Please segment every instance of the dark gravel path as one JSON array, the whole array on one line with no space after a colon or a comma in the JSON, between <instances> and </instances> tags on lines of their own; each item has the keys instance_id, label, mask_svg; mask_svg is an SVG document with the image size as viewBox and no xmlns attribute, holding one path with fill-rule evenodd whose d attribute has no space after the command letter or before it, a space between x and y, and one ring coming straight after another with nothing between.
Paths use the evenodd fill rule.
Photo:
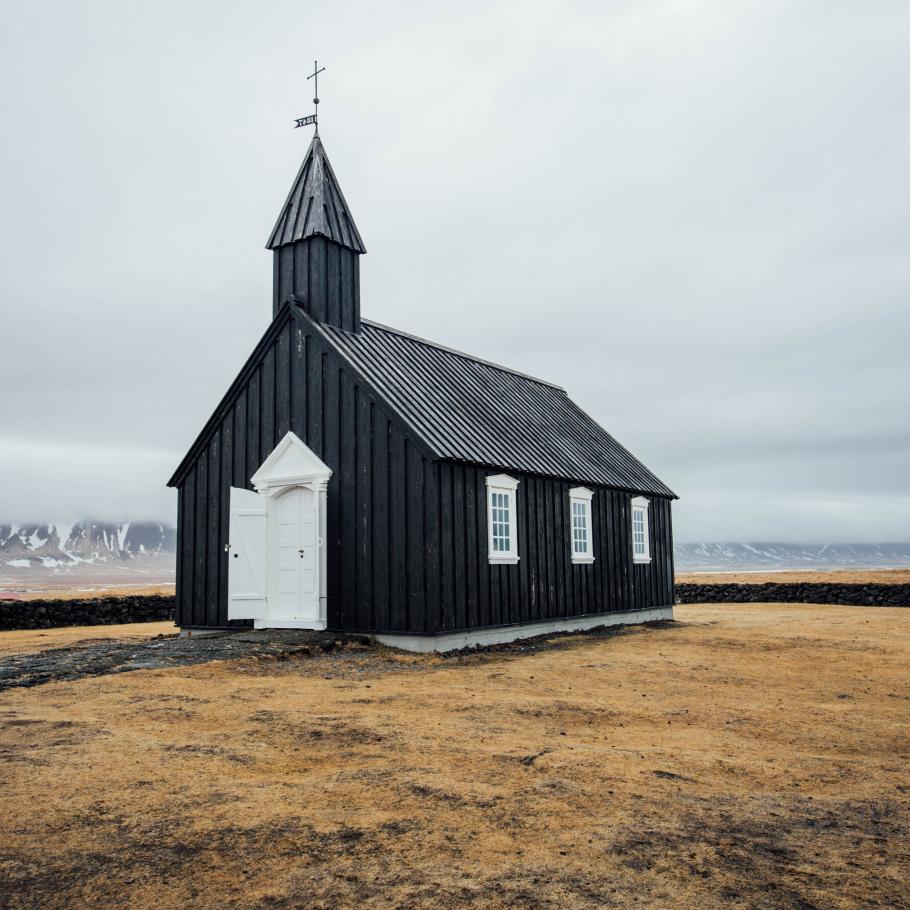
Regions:
<instances>
[{"instance_id":1,"label":"dark gravel path","mask_svg":"<svg viewBox=\"0 0 910 910\"><path fill-rule=\"evenodd\" d=\"M0 659L0 691L10 688L35 686L49 682L131 671L193 665L215 660L232 660L247 657L268 657L279 660L294 657L303 657L335 651L353 642L363 644L367 639L344 638L324 632L267 630L180 638L172 636L137 642L105 641L8 656Z\"/></svg>"},{"instance_id":2,"label":"dark gravel path","mask_svg":"<svg viewBox=\"0 0 910 910\"><path fill-rule=\"evenodd\" d=\"M273 629L257 631L231 632L189 637L165 636L142 641L94 641L36 652L11 655L0 659L0 692L9 688L38 686L45 683L140 670L150 670L199 664L211 661L256 658L272 662L319 658L318 670L334 676L413 669L417 664L390 660L386 649L376 646L368 636L330 632ZM469 648L439 656L451 661L470 660L485 654L517 654L570 645L581 638L596 638L638 633L646 629L670 628L679 624L671 621L659 621L635 626L614 625L587 630L548 634L507 643Z\"/></svg>"}]
</instances>

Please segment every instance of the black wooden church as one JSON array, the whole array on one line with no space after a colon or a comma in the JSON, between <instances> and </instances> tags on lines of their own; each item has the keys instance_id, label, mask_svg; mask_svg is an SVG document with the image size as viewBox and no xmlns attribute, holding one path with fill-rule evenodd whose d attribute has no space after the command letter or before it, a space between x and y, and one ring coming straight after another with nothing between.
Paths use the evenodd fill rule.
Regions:
<instances>
[{"instance_id":1,"label":"black wooden church","mask_svg":"<svg viewBox=\"0 0 910 910\"><path fill-rule=\"evenodd\" d=\"M169 482L179 493L176 621L184 630L239 627L320 628L371 633L382 641L417 650L446 649L552 631L672 617L673 578L670 489L568 398L563 388L360 317L359 258L366 250L317 132L266 245L274 254L273 320Z\"/></svg>"}]
</instances>

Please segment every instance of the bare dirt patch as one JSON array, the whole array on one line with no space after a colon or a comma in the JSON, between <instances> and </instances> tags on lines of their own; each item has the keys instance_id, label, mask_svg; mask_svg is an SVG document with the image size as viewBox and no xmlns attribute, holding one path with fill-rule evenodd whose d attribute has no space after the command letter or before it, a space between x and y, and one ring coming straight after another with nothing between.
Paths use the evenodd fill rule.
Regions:
<instances>
[{"instance_id":1,"label":"bare dirt patch","mask_svg":"<svg viewBox=\"0 0 910 910\"><path fill-rule=\"evenodd\" d=\"M555 645L439 659L357 647L281 658L271 654L8 689L0 697L0 903L8 908L459 908L826 908L910 908L905 878L910 858L910 789L907 785L910 617L906 610L787 605L677 607L678 624L559 642Z\"/></svg>"}]
</instances>

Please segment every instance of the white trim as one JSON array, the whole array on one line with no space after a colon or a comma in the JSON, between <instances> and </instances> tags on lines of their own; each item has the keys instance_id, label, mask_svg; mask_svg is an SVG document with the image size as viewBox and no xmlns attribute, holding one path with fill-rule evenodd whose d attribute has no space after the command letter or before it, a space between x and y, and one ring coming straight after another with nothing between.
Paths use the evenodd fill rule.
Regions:
<instances>
[{"instance_id":1,"label":"white trim","mask_svg":"<svg viewBox=\"0 0 910 910\"><path fill-rule=\"evenodd\" d=\"M333 472L326 464L290 430L279 442L251 478L251 482L258 492L266 496L275 495L285 487L297 485L310 486L316 493L320 484L327 484Z\"/></svg>"},{"instance_id":2,"label":"white trim","mask_svg":"<svg viewBox=\"0 0 910 910\"><path fill-rule=\"evenodd\" d=\"M304 621L288 620L278 620L272 621L266 619L262 620L254 620L254 629L269 629L280 628L293 629L324 630L326 627L326 622L321 620L308 620Z\"/></svg>"},{"instance_id":3,"label":"white trim","mask_svg":"<svg viewBox=\"0 0 910 910\"><path fill-rule=\"evenodd\" d=\"M631 503L632 507L632 519L631 521L633 564L648 564L651 562L650 545L650 531L649 512L650 500L642 496L632 497ZM642 515L644 536L644 554L636 553L634 536L635 534L635 522L636 512Z\"/></svg>"},{"instance_id":4,"label":"white trim","mask_svg":"<svg viewBox=\"0 0 910 910\"><path fill-rule=\"evenodd\" d=\"M512 565L517 564L520 560L520 556L516 555L512 555L502 552L490 552L488 555L488 560L489 564L507 564Z\"/></svg>"},{"instance_id":5,"label":"white trim","mask_svg":"<svg viewBox=\"0 0 910 910\"><path fill-rule=\"evenodd\" d=\"M495 487L514 491L518 488L520 481L507 475L500 474L498 475L489 475L485 478L487 487Z\"/></svg>"},{"instance_id":6,"label":"white trim","mask_svg":"<svg viewBox=\"0 0 910 910\"><path fill-rule=\"evenodd\" d=\"M519 560L518 545L517 489L520 481L507 475L500 474L486 476L487 496L488 560L489 564L517 564ZM501 493L506 499L506 508L508 512L508 549L494 549L493 496Z\"/></svg>"},{"instance_id":7,"label":"white trim","mask_svg":"<svg viewBox=\"0 0 910 910\"><path fill-rule=\"evenodd\" d=\"M572 564L591 564L595 561L593 545L593 535L592 502L594 494L592 490L582 487L577 487L569 490L569 540L570 556ZM583 507L586 550L578 553L575 548L574 504L578 503Z\"/></svg>"},{"instance_id":8,"label":"white trim","mask_svg":"<svg viewBox=\"0 0 910 910\"><path fill-rule=\"evenodd\" d=\"M250 480L256 489L267 500L267 509L271 511L274 507L274 500L288 488L296 486L308 487L315 495L315 507L317 511L317 544L319 551L317 562L318 588L318 615L310 620L289 620L277 618L269 619L267 610L265 617L256 621L255 628L296 628L325 629L327 620L327 549L324 544L327 537L327 488L333 472L295 433L289 431L279 442Z\"/></svg>"},{"instance_id":9,"label":"white trim","mask_svg":"<svg viewBox=\"0 0 910 910\"><path fill-rule=\"evenodd\" d=\"M673 605L640 610L605 614L597 614L551 621L432 635L377 634L373 637L378 643L402 650L421 653L452 651L474 646L483 646L504 643L521 639L562 632L580 631L609 626L639 624L673 619Z\"/></svg>"},{"instance_id":10,"label":"white trim","mask_svg":"<svg viewBox=\"0 0 910 910\"><path fill-rule=\"evenodd\" d=\"M572 498L585 500L589 502L593 499L594 493L589 489L582 487L577 487L569 490L569 496Z\"/></svg>"}]
</instances>

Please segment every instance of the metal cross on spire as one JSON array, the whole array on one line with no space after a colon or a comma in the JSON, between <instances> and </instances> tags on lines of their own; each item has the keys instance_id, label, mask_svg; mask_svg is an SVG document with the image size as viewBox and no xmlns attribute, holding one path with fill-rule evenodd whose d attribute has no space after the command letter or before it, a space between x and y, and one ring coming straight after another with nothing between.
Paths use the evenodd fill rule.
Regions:
<instances>
[{"instance_id":1,"label":"metal cross on spire","mask_svg":"<svg viewBox=\"0 0 910 910\"><path fill-rule=\"evenodd\" d=\"M314 97L313 102L316 107L318 113L319 96L318 98L318 75L325 70L325 67L319 68L318 61L314 61L314 72L307 76L307 80L314 79ZM295 120L295 128L310 125L315 125L317 135L318 133L318 123L317 114L315 111L314 114Z\"/></svg>"}]
</instances>

